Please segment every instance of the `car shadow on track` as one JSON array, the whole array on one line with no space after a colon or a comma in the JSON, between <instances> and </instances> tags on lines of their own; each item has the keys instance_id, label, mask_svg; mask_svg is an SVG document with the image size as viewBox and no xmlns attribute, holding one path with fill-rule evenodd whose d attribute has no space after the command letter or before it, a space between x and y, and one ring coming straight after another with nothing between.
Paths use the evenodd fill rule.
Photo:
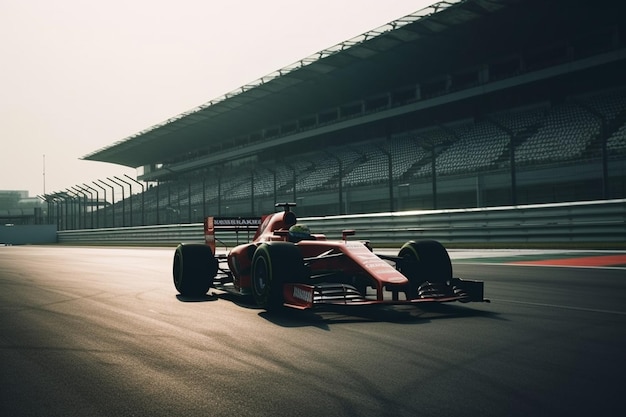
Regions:
<instances>
[{"instance_id":1,"label":"car shadow on track","mask_svg":"<svg viewBox=\"0 0 626 417\"><path fill-rule=\"evenodd\" d=\"M428 307L405 306L361 306L339 307L327 307L302 311L285 308L280 310L271 312L263 311L258 315L273 323L285 327L295 327L314 326L330 331L329 324L353 323L366 322L385 322L401 324L423 324L436 320L456 318L481 317L499 319L499 314L494 312L452 305L433 305Z\"/></svg>"},{"instance_id":2,"label":"car shadow on track","mask_svg":"<svg viewBox=\"0 0 626 417\"><path fill-rule=\"evenodd\" d=\"M180 294L177 294L176 297L179 301L188 303L201 302L217 301L219 297L217 295L211 294L207 294L200 296L184 296Z\"/></svg>"},{"instance_id":3,"label":"car shadow on track","mask_svg":"<svg viewBox=\"0 0 626 417\"><path fill-rule=\"evenodd\" d=\"M481 317L502 320L499 313L474 308L456 304L425 304L420 306L408 305L380 305L358 306L327 306L317 307L312 310L298 310L286 307L273 311L267 311L256 305L251 297L235 295L227 292L213 291L205 295L196 297L183 296L179 294L175 296L179 301L188 303L217 301L221 299L231 302L241 308L259 311L259 316L277 325L287 328L313 326L330 331L329 324L369 322L385 322L403 324L424 324L435 320L450 319L458 319L472 317Z\"/></svg>"},{"instance_id":4,"label":"car shadow on track","mask_svg":"<svg viewBox=\"0 0 626 417\"><path fill-rule=\"evenodd\" d=\"M253 310L262 310L262 308L256 305L256 304L252 298L252 296L243 295L237 295L227 292L213 292L215 293L210 293L216 297L216 298L225 300L230 302L242 308Z\"/></svg>"}]
</instances>

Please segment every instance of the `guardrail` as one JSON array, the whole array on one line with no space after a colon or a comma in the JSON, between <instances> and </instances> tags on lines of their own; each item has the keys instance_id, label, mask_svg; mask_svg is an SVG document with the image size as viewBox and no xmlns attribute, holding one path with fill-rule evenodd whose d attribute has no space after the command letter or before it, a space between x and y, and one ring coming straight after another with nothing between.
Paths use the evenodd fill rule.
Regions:
<instances>
[{"instance_id":1,"label":"guardrail","mask_svg":"<svg viewBox=\"0 0 626 417\"><path fill-rule=\"evenodd\" d=\"M519 247L537 245L626 247L626 199L599 201L483 208L417 211L303 218L299 220L307 224L314 233L325 233L329 239L340 238L342 230L353 229L357 231L355 239L370 240L373 244L395 245L414 239L434 239L453 246L496 246L509 245ZM204 242L203 225L199 223L188 224L62 231L57 234L59 243L72 244L160 245L172 245L182 242ZM251 236L229 232L217 237L226 245L248 241Z\"/></svg>"}]
</instances>

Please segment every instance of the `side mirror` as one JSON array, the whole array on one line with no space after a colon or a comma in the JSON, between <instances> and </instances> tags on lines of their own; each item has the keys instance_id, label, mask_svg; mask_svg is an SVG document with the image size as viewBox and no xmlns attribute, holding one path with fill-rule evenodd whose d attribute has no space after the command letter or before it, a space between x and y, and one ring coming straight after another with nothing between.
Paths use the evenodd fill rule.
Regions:
<instances>
[{"instance_id":1,"label":"side mirror","mask_svg":"<svg viewBox=\"0 0 626 417\"><path fill-rule=\"evenodd\" d=\"M343 230L342 233L342 240L346 241L348 236L352 236L356 234L355 230Z\"/></svg>"}]
</instances>

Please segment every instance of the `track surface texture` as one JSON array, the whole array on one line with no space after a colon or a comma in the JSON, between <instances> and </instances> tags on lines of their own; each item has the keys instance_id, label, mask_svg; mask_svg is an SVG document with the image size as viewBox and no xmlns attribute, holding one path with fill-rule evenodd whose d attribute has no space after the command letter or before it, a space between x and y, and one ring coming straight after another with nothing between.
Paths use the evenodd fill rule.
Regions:
<instances>
[{"instance_id":1,"label":"track surface texture","mask_svg":"<svg viewBox=\"0 0 626 417\"><path fill-rule=\"evenodd\" d=\"M13 416L339 416L613 416L621 414L626 360L626 269L621 268L530 266L490 261L482 255L451 251L455 277L484 280L489 304L453 304L427 308L408 307L331 310L270 315L245 300L214 291L200 299L186 299L176 294L171 276L173 248L118 248L35 246L0 247L0 416Z\"/></svg>"}]
</instances>

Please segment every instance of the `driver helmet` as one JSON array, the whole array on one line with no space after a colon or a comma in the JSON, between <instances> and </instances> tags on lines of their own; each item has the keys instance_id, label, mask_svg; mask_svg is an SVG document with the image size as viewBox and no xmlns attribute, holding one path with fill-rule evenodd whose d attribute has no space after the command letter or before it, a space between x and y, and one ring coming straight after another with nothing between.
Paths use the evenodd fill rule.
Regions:
<instances>
[{"instance_id":1,"label":"driver helmet","mask_svg":"<svg viewBox=\"0 0 626 417\"><path fill-rule=\"evenodd\" d=\"M311 239L311 235L310 230L305 224L297 223L289 228L289 240L293 242L298 242L302 240L307 240Z\"/></svg>"}]
</instances>

